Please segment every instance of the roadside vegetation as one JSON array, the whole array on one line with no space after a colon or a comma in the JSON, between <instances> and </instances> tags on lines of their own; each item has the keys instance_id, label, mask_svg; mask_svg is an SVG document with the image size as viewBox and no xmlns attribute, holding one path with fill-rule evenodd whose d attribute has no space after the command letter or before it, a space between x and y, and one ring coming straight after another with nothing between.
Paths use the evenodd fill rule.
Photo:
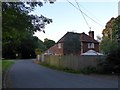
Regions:
<instances>
[{"instance_id":1,"label":"roadside vegetation","mask_svg":"<svg viewBox=\"0 0 120 90\"><path fill-rule=\"evenodd\" d=\"M2 71L3 73L7 71L14 63L14 61L10 60L4 60L0 62L1 64L2 62Z\"/></svg>"},{"instance_id":2,"label":"roadside vegetation","mask_svg":"<svg viewBox=\"0 0 120 90\"><path fill-rule=\"evenodd\" d=\"M47 2L51 4L51 0L42 0L44 1L36 2L2 2L2 57L8 59L24 58L25 59L34 58L36 57L35 53L35 49L39 48L42 51L44 51L53 45L54 45L55 41L49 39L45 39L45 41L44 42L39 39L38 37L34 36L34 33L38 31L40 32L41 30L44 34L45 32L44 27L45 29L46 25L52 23L52 19L46 17L42 15L39 16L31 14L30 13L35 10L35 9L38 5L39 7L43 6L46 1L47 4Z\"/></svg>"},{"instance_id":3,"label":"roadside vegetation","mask_svg":"<svg viewBox=\"0 0 120 90\"><path fill-rule=\"evenodd\" d=\"M111 19L106 25L106 29L105 27L104 31L107 36L104 35L100 44L101 47L100 47L102 51L103 51L106 56L106 60L102 63L101 62L101 66L103 66L103 71L106 72L110 73L112 72L116 73L120 73L120 14L119 16L115 18L111 18ZM111 33L112 31L112 35Z\"/></svg>"},{"instance_id":4,"label":"roadside vegetation","mask_svg":"<svg viewBox=\"0 0 120 90\"><path fill-rule=\"evenodd\" d=\"M86 74L99 73L96 69L95 67L88 67L78 70L74 70L69 68L65 68L53 66L45 63L41 63L39 64L45 67L48 67L55 70L58 70L70 73L79 74Z\"/></svg>"},{"instance_id":5,"label":"roadside vegetation","mask_svg":"<svg viewBox=\"0 0 120 90\"><path fill-rule=\"evenodd\" d=\"M2 83L4 83L4 80L6 72L8 71L15 62L12 60L1 60L0 63L1 66L0 67L2 68L1 72L2 70L1 75L2 73ZM3 89L4 87L4 85L2 84Z\"/></svg>"},{"instance_id":6,"label":"roadside vegetation","mask_svg":"<svg viewBox=\"0 0 120 90\"><path fill-rule=\"evenodd\" d=\"M74 69L70 68L65 67L67 68L52 66L54 65L51 65L47 64L43 62L39 64L45 67L50 68L54 70L57 70L69 73L78 74L88 74L86 75L93 74L106 75L117 75L117 73L110 71L112 72L109 71L103 70L104 68L105 70L105 67L101 67L98 69L94 67L90 66L77 70L72 70ZM110 68L107 69L107 66L106 69L108 70ZM100 63L100 65L101 65L101 64Z\"/></svg>"}]
</instances>

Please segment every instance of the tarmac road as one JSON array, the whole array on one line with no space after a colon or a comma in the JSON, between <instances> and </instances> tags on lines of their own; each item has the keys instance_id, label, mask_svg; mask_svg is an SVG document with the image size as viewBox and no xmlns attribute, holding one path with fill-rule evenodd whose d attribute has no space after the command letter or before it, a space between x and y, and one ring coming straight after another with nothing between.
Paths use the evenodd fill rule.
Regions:
<instances>
[{"instance_id":1,"label":"tarmac road","mask_svg":"<svg viewBox=\"0 0 120 90\"><path fill-rule=\"evenodd\" d=\"M10 88L118 88L118 79L116 77L112 77L112 80L111 78L95 76L89 75L77 74L73 74L60 71L50 69L37 64L32 61L34 60L19 60L12 66L8 73L7 77L7 81L9 80L10 82L6 82L7 86Z\"/></svg>"}]
</instances>

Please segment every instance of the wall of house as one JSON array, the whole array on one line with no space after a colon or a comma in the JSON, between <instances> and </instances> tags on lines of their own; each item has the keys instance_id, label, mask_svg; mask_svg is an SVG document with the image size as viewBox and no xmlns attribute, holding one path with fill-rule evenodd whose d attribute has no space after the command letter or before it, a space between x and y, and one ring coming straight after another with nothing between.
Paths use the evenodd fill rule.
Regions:
<instances>
[{"instance_id":1,"label":"wall of house","mask_svg":"<svg viewBox=\"0 0 120 90\"><path fill-rule=\"evenodd\" d=\"M87 52L89 50L95 50L95 51L99 52L99 44L98 43L94 43L94 48L88 48L88 42L83 42L83 46L82 44L83 48L83 53Z\"/></svg>"},{"instance_id":2,"label":"wall of house","mask_svg":"<svg viewBox=\"0 0 120 90\"><path fill-rule=\"evenodd\" d=\"M57 50L56 53L57 51L59 55L63 55L63 43L58 43L57 46ZM61 44L61 48L59 48L59 44Z\"/></svg>"},{"instance_id":3,"label":"wall of house","mask_svg":"<svg viewBox=\"0 0 120 90\"><path fill-rule=\"evenodd\" d=\"M99 48L99 44L95 43L95 49L94 50L98 52L100 52Z\"/></svg>"},{"instance_id":4,"label":"wall of house","mask_svg":"<svg viewBox=\"0 0 120 90\"><path fill-rule=\"evenodd\" d=\"M61 48L59 48L58 44L56 44L50 48L46 51L44 52L47 53L52 53L54 55L63 55L63 47L62 49L63 45L61 42Z\"/></svg>"},{"instance_id":5,"label":"wall of house","mask_svg":"<svg viewBox=\"0 0 120 90\"><path fill-rule=\"evenodd\" d=\"M45 52L49 52L48 51L53 53L55 55L64 55L65 54L63 48L63 43L60 43L61 44L61 48L59 48L59 43L57 44L56 44ZM94 43L94 48L88 48L88 43L84 42L82 42L82 44L80 52L77 54L79 55L88 51L89 50L94 50L98 52L99 52L99 44L98 43Z\"/></svg>"},{"instance_id":6,"label":"wall of house","mask_svg":"<svg viewBox=\"0 0 120 90\"><path fill-rule=\"evenodd\" d=\"M60 43L61 44L61 48L59 48L59 43L57 44L55 44L54 47L53 47L50 49L48 50L52 51L55 55L63 55L63 47L62 49L63 45L64 44Z\"/></svg>"}]
</instances>

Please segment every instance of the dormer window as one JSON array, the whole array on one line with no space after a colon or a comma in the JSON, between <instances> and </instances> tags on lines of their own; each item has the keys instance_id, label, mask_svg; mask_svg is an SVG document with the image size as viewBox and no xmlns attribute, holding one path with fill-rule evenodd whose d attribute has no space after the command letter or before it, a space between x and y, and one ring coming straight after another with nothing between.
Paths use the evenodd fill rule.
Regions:
<instances>
[{"instance_id":1,"label":"dormer window","mask_svg":"<svg viewBox=\"0 0 120 90\"><path fill-rule=\"evenodd\" d=\"M58 43L58 48L61 48L61 43Z\"/></svg>"},{"instance_id":2,"label":"dormer window","mask_svg":"<svg viewBox=\"0 0 120 90\"><path fill-rule=\"evenodd\" d=\"M94 43L88 43L88 48L94 48Z\"/></svg>"}]
</instances>

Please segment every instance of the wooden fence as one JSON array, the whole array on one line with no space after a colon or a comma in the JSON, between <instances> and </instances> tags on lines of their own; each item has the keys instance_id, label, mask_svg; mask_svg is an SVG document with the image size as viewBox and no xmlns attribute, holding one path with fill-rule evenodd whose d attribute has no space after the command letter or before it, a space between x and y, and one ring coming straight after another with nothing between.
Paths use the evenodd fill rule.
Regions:
<instances>
[{"instance_id":1,"label":"wooden fence","mask_svg":"<svg viewBox=\"0 0 120 90\"><path fill-rule=\"evenodd\" d=\"M98 68L98 64L103 61L105 57L103 56L46 56L45 55L44 60L43 62L52 66L64 68L69 68L70 69L77 70L82 69L88 67L93 67Z\"/></svg>"}]
</instances>

